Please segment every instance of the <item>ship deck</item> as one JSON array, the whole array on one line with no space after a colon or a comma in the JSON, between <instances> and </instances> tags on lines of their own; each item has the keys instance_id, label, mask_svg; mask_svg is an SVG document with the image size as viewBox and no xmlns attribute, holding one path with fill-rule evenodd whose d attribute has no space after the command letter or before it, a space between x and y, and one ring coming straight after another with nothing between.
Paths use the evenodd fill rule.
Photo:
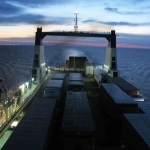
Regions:
<instances>
[{"instance_id":1,"label":"ship deck","mask_svg":"<svg viewBox=\"0 0 150 150\"><path fill-rule=\"evenodd\" d=\"M107 140L107 136L106 129L110 120L110 118L103 112L102 99L104 99L100 89L98 86L98 85L93 77L87 77L83 74L85 73L83 71L82 73L84 84L84 91L87 91L88 95L88 100L90 107L92 115L94 121L95 129L94 148L95 150L104 149L120 149L120 142L116 143L113 142L108 139ZM52 136L52 140L49 144L49 149L63 150L62 149L63 146L64 148L64 144L62 140L62 136L61 129L63 118L63 114L65 106L65 104L66 94L64 94L63 98L61 100L61 106L60 110L58 110L55 120L55 123ZM43 85L37 94L36 97L43 97L44 89L44 85ZM49 80L55 72L56 73L61 73L65 71L51 71ZM66 89L67 89L68 75L71 71L69 71L64 72L67 73L65 88ZM67 92L65 89L65 92L66 93ZM72 71L72 72L76 72L75 71ZM80 71L76 71L77 72L79 72Z\"/></svg>"},{"instance_id":2,"label":"ship deck","mask_svg":"<svg viewBox=\"0 0 150 150\"><path fill-rule=\"evenodd\" d=\"M51 132L51 137L49 141L48 142L47 149L50 150L68 150L65 145L64 139L68 141L68 136L67 138L63 136L62 129L63 118L64 113L66 100L67 86L69 76L68 76L70 72L78 72L82 73L82 75L84 83L84 87L83 91L87 91L88 102L90 106L91 112L93 119L95 127L95 129L93 141L94 144L86 147L84 147L85 150L120 150L122 145L123 148L125 146L121 144L123 143L129 148L126 149L133 149L131 145L133 143L129 144L126 138L122 136L122 123L121 125L122 118L124 113L133 114L138 114L137 109L138 105L134 105L130 103L131 98L126 95L123 94L125 94L120 88L110 84L106 86L106 84L102 84L98 87L97 83L93 77L86 77L84 73L85 72L77 71L62 71L59 70L55 71L50 71L50 73L48 76L48 80L56 73L66 73L66 77L64 87L64 93L60 101L59 106L60 107L56 108ZM39 98L43 98L44 90L44 88L47 82L45 82L40 88L39 90L34 97ZM127 98L123 104L121 103L120 105L120 101L125 97ZM84 139L79 139L80 140L81 144L86 138ZM114 88L117 92L113 91L114 92L110 91ZM83 150L83 147L78 147L73 150L82 148ZM118 92L121 94L116 95L114 94ZM78 138L75 137L75 142ZM125 121L125 125L127 121L124 119ZM69 141L67 142L70 142L70 138ZM146 145L145 142L144 145ZM107 90L104 89L106 88Z\"/></svg>"}]
</instances>

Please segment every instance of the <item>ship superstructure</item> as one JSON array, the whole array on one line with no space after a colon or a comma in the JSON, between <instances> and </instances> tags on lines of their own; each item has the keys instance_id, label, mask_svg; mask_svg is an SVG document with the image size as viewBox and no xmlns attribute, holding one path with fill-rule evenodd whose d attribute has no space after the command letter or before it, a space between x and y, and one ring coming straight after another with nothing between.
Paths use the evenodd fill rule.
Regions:
<instances>
[{"instance_id":1,"label":"ship superstructure","mask_svg":"<svg viewBox=\"0 0 150 150\"><path fill-rule=\"evenodd\" d=\"M107 34L98 33L82 32L64 32L66 31L60 32L42 32L42 26L41 28L37 28L36 36L35 39L35 43L34 58L32 72L32 76L35 80L36 83L40 82L40 81L45 75L45 65L44 50L44 46L42 45L42 41L45 36L68 36L93 37L102 37L107 39L108 41L108 46L106 50L106 54L105 58L104 69L105 70L109 73L111 77L118 77L117 63L116 48L116 35L114 30L110 31L112 32ZM72 67L75 68L75 66ZM74 59L73 61L75 61Z\"/></svg>"}]
</instances>

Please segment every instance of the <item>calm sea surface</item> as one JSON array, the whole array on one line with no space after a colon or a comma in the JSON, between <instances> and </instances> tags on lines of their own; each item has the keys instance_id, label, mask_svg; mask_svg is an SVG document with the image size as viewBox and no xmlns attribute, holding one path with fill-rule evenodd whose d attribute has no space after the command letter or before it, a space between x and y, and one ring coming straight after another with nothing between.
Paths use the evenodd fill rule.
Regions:
<instances>
[{"instance_id":1,"label":"calm sea surface","mask_svg":"<svg viewBox=\"0 0 150 150\"><path fill-rule=\"evenodd\" d=\"M4 78L5 80L6 85L9 90L14 90L20 86L21 84L25 83L30 76L31 66L32 66L33 58L34 46L0 46L0 77ZM131 83L138 88L139 88L143 96L149 100L150 98L150 50L146 49L137 49L121 48L117 48L117 59L118 69L120 72L120 76L122 77ZM103 64L104 63L105 53L106 48L102 47L83 46L67 45L53 45L49 46L45 46L45 53L46 65L49 66L54 66L59 67L65 65L66 61L69 57L70 56L86 56L89 60L90 61L95 61Z\"/></svg>"}]
</instances>

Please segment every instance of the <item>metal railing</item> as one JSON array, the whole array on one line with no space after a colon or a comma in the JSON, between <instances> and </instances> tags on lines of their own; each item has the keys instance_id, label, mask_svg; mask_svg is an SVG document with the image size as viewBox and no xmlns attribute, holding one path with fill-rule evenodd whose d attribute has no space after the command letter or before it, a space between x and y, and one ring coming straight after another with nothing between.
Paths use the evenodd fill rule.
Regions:
<instances>
[{"instance_id":1,"label":"metal railing","mask_svg":"<svg viewBox=\"0 0 150 150\"><path fill-rule=\"evenodd\" d=\"M100 34L111 34L111 32L109 31L101 32L103 31L91 31L83 30L79 30L75 32L77 33L92 33L97 34L95 33ZM49 31L52 32L68 32L66 33L70 32L74 32L76 31L74 30L55 30L53 31Z\"/></svg>"},{"instance_id":2,"label":"metal railing","mask_svg":"<svg viewBox=\"0 0 150 150\"><path fill-rule=\"evenodd\" d=\"M83 68L54 68L54 71L85 71L85 69Z\"/></svg>"},{"instance_id":3,"label":"metal railing","mask_svg":"<svg viewBox=\"0 0 150 150\"><path fill-rule=\"evenodd\" d=\"M2 136L9 127L13 121L20 113L24 108L30 101L40 88L43 83L49 78L49 74L48 76L45 76L45 77L41 82L34 86L33 87L30 92L29 90L21 99L22 100L23 100L19 106L11 116L10 118L6 120L6 121L0 128L0 137Z\"/></svg>"}]
</instances>

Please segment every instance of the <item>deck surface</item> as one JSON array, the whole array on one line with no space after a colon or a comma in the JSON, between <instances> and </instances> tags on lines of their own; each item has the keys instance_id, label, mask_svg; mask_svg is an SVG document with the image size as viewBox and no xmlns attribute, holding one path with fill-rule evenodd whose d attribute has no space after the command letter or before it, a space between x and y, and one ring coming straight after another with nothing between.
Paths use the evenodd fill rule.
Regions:
<instances>
[{"instance_id":1,"label":"deck surface","mask_svg":"<svg viewBox=\"0 0 150 150\"><path fill-rule=\"evenodd\" d=\"M83 75L84 87L84 91L87 92L88 101L91 111L91 112L95 127L94 145L94 149L93 148L93 147L86 148L86 150L113 150L119 150L121 145L120 141L117 142L112 140L113 138L114 137L108 138L108 135L110 135L112 131L111 130L110 122L112 121L110 117L105 113L102 100L105 100L102 93L101 94L101 89L95 81L94 78L84 76L84 74L81 75ZM67 74L64 86L64 94L60 102L60 106L59 109L56 110L56 112L53 129L52 137L47 148L49 150L66 150L64 147L64 143L62 139L63 134L62 133L61 126L62 128L63 116L65 107L67 88L69 74L69 70L68 72L64 72ZM45 83L44 83L36 94L35 97L39 98L43 98L44 90ZM62 71L52 71L50 73L50 80L54 73L62 73ZM110 133L108 132L111 131ZM113 134L115 133L114 131Z\"/></svg>"},{"instance_id":2,"label":"deck surface","mask_svg":"<svg viewBox=\"0 0 150 150\"><path fill-rule=\"evenodd\" d=\"M109 121L109 117L103 112L102 101L103 98L101 93L100 92L100 88L98 88L98 84L95 82L94 78L88 77L87 77L83 75L84 87L84 91L86 91L88 96L88 100L92 115L94 123L96 129L95 134L94 144L95 150L106 149L112 149L110 150L117 149L115 150L119 149L120 143L115 144L113 143L108 139L107 138L106 128L108 125ZM57 118L55 122L54 134L52 138L52 140L49 145L49 148L56 150L62 150L62 147L64 147L64 144L62 140L62 135L61 128L63 120L63 111L64 113L66 95L65 95L62 100L61 103L61 108L57 115ZM70 73L67 73L66 80L65 89L67 89L68 75ZM42 89L41 87L41 93L43 93ZM59 73L59 71L56 72L57 73ZM53 74L54 72L50 72ZM88 149L91 150L93 149Z\"/></svg>"}]
</instances>

